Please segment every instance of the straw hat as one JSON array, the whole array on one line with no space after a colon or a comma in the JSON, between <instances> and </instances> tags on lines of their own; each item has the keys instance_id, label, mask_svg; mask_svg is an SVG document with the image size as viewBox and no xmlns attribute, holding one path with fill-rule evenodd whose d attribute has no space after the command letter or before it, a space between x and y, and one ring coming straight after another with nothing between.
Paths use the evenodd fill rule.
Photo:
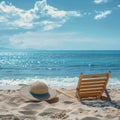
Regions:
<instances>
[{"instance_id":1,"label":"straw hat","mask_svg":"<svg viewBox=\"0 0 120 120\"><path fill-rule=\"evenodd\" d=\"M32 84L21 88L20 90L20 94L25 98L28 100L35 101L41 101L46 100L47 101L52 99L56 97L57 93L56 95L56 91L48 87L45 83L41 82L36 82Z\"/></svg>"}]
</instances>

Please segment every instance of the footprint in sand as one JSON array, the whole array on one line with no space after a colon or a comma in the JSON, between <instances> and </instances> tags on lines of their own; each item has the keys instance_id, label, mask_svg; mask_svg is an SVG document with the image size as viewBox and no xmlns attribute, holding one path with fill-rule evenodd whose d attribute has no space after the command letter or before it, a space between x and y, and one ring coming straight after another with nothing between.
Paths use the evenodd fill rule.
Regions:
<instances>
[{"instance_id":1,"label":"footprint in sand","mask_svg":"<svg viewBox=\"0 0 120 120\"><path fill-rule=\"evenodd\" d=\"M67 104L71 104L75 102L69 101L64 101L63 103Z\"/></svg>"},{"instance_id":2,"label":"footprint in sand","mask_svg":"<svg viewBox=\"0 0 120 120\"><path fill-rule=\"evenodd\" d=\"M52 115L53 114L63 112L66 110L63 110L55 108L48 108L46 109L42 112L38 114L41 116Z\"/></svg>"},{"instance_id":3,"label":"footprint in sand","mask_svg":"<svg viewBox=\"0 0 120 120\"><path fill-rule=\"evenodd\" d=\"M8 115L0 115L0 120L22 120L20 118L14 115L10 114Z\"/></svg>"},{"instance_id":4,"label":"footprint in sand","mask_svg":"<svg viewBox=\"0 0 120 120\"><path fill-rule=\"evenodd\" d=\"M20 109L28 110L29 109L36 110L40 110L44 108L48 105L47 102L42 101L44 102L40 102L36 103L36 102L25 103L19 106Z\"/></svg>"},{"instance_id":5,"label":"footprint in sand","mask_svg":"<svg viewBox=\"0 0 120 120\"><path fill-rule=\"evenodd\" d=\"M96 117L86 117L79 120L102 120Z\"/></svg>"},{"instance_id":6,"label":"footprint in sand","mask_svg":"<svg viewBox=\"0 0 120 120\"><path fill-rule=\"evenodd\" d=\"M35 117L25 116L26 115L22 116L16 116L12 114L7 114L9 115L0 115L0 120L36 120L36 118Z\"/></svg>"},{"instance_id":7,"label":"footprint in sand","mask_svg":"<svg viewBox=\"0 0 120 120\"><path fill-rule=\"evenodd\" d=\"M30 112L30 110L26 111L28 110L24 111L18 111L21 113L25 115L34 115L38 112L34 111L31 110Z\"/></svg>"}]
</instances>

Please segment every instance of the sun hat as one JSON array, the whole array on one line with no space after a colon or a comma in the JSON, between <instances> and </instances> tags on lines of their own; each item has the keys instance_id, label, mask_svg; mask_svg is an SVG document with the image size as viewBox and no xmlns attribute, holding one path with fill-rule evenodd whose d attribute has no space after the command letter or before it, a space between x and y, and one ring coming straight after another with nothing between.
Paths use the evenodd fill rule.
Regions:
<instances>
[{"instance_id":1,"label":"sun hat","mask_svg":"<svg viewBox=\"0 0 120 120\"><path fill-rule=\"evenodd\" d=\"M21 96L28 100L35 101L42 101L46 100L47 101L52 99L56 97L57 94L56 91L47 86L44 82L40 82L38 81L32 84L21 88L20 91Z\"/></svg>"}]
</instances>

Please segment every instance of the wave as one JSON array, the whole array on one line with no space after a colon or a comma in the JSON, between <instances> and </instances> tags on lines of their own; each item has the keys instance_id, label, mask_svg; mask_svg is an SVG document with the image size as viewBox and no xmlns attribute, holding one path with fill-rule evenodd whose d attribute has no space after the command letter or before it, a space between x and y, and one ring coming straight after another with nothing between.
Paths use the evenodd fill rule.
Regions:
<instances>
[{"instance_id":1,"label":"wave","mask_svg":"<svg viewBox=\"0 0 120 120\"><path fill-rule=\"evenodd\" d=\"M18 79L1 79L0 82L0 86L3 86L7 88L7 87L12 86L19 86L21 87L25 85L28 85L34 82L39 81L45 82L48 86L55 88L76 88L78 81L79 78L77 77L70 77L72 78L68 77L56 77L52 78L34 78ZM110 88L120 88L120 78L110 78L110 80L107 87Z\"/></svg>"}]
</instances>

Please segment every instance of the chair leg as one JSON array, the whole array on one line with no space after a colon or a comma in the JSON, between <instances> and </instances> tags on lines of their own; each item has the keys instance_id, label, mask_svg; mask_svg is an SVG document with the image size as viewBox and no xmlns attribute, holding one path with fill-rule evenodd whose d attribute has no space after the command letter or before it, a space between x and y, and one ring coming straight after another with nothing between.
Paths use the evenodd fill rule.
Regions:
<instances>
[{"instance_id":1,"label":"chair leg","mask_svg":"<svg viewBox=\"0 0 120 120\"><path fill-rule=\"evenodd\" d=\"M80 94L78 90L76 90L76 95L79 101L81 102Z\"/></svg>"},{"instance_id":2,"label":"chair leg","mask_svg":"<svg viewBox=\"0 0 120 120\"><path fill-rule=\"evenodd\" d=\"M109 101L111 101L111 99L108 93L107 89L105 89L105 92L107 96Z\"/></svg>"}]
</instances>

